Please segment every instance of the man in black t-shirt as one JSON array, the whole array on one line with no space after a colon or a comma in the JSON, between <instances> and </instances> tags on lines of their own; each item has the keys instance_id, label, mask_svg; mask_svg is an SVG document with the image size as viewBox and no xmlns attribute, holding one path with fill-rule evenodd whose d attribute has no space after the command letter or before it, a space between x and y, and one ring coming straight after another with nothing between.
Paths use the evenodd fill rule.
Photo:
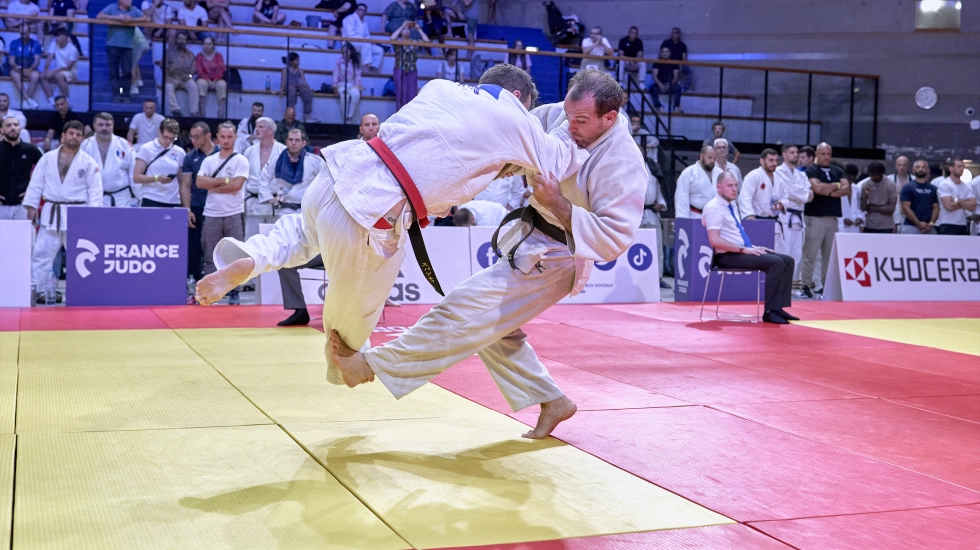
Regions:
<instances>
[{"instance_id":1,"label":"man in black t-shirt","mask_svg":"<svg viewBox=\"0 0 980 550\"><path fill-rule=\"evenodd\" d=\"M28 186L32 170L42 156L41 151L32 144L24 142L20 139L21 126L19 121L16 117L10 116L3 119L0 128L4 136L0 142L0 220L27 220L27 209L22 206L22 200Z\"/></svg>"},{"instance_id":2,"label":"man in black t-shirt","mask_svg":"<svg viewBox=\"0 0 980 550\"><path fill-rule=\"evenodd\" d=\"M671 110L681 112L680 108L681 88L679 83L680 77L680 66L675 64L663 63L655 63L653 66L653 86L650 90L655 109L659 112L663 113L663 107L659 95L664 94L668 94L668 105ZM666 60L670 60L670 53L668 48L664 47L660 49L659 59Z\"/></svg>"},{"instance_id":3,"label":"man in black t-shirt","mask_svg":"<svg viewBox=\"0 0 980 550\"><path fill-rule=\"evenodd\" d=\"M56 111L52 113L49 128L44 143L44 148L48 151L52 150L52 140L61 136L65 124L70 121L75 120L83 123L84 127L84 136L88 136L93 133L92 129L88 122L84 121L73 111L71 111L67 100L64 96L59 95L55 99L55 107Z\"/></svg>"},{"instance_id":4,"label":"man in black t-shirt","mask_svg":"<svg viewBox=\"0 0 980 550\"><path fill-rule=\"evenodd\" d=\"M813 200L805 205L804 210L805 231L801 270L801 278L804 285L803 294L811 298L813 289L818 287L812 278L816 259L819 252L821 259L821 274L819 288L822 290L831 257L831 250L838 227L838 218L842 216L841 197L849 196L851 185L843 170L838 166L831 163L832 149L830 145L824 142L819 144L816 149L816 160L806 171L814 196Z\"/></svg>"},{"instance_id":5,"label":"man in black t-shirt","mask_svg":"<svg viewBox=\"0 0 980 550\"><path fill-rule=\"evenodd\" d=\"M627 36L620 39L617 50L617 55L623 57L631 57L640 58L644 56L644 49L643 42L638 36L638 28L635 26L631 26ZM637 73L637 81L641 90L646 90L645 82L647 70L647 62L625 61L619 62L619 82L626 88L626 72L633 72Z\"/></svg>"},{"instance_id":6,"label":"man in black t-shirt","mask_svg":"<svg viewBox=\"0 0 980 550\"><path fill-rule=\"evenodd\" d=\"M660 46L661 50L666 47L670 50L670 59L677 61L686 61L688 58L688 50L686 45L681 39L681 31L677 26L671 29L671 36L663 41ZM684 82L690 74L690 66L682 65L680 69L681 82Z\"/></svg>"},{"instance_id":7,"label":"man in black t-shirt","mask_svg":"<svg viewBox=\"0 0 980 550\"><path fill-rule=\"evenodd\" d=\"M189 134L193 149L185 155L183 167L181 172L180 195L182 206L188 209L189 244L188 259L188 276L192 276L199 281L203 275L203 251L201 236L204 219L203 213L208 194L207 190L198 188L196 184L197 174L205 158L219 151L219 147L212 141L210 128L206 122L200 120L191 127Z\"/></svg>"}]
</instances>

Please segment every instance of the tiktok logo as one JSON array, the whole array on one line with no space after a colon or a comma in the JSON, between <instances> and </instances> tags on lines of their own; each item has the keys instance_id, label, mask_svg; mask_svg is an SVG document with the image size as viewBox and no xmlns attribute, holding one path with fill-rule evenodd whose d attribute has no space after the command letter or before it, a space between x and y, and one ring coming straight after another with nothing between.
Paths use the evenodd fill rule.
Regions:
<instances>
[{"instance_id":1,"label":"tiktok logo","mask_svg":"<svg viewBox=\"0 0 980 550\"><path fill-rule=\"evenodd\" d=\"M480 246L477 251L477 260L481 267L485 269L496 263L498 259L496 254L491 247L491 243L487 242Z\"/></svg>"}]
</instances>

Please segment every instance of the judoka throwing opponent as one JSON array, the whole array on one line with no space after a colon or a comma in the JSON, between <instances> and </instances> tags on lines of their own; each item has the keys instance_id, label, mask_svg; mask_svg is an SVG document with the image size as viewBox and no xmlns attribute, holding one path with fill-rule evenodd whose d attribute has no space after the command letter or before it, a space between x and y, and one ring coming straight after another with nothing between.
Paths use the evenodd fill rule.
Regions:
<instances>
[{"instance_id":1,"label":"judoka throwing opponent","mask_svg":"<svg viewBox=\"0 0 980 550\"><path fill-rule=\"evenodd\" d=\"M646 166L630 134L629 119L618 113L624 96L618 83L602 71L584 70L572 77L564 104L545 105L531 112L549 129L559 128L566 123L577 144L587 149L591 155L579 172L559 181L543 175L535 175L530 210L523 211L520 221L502 237L497 248L503 255L499 261L457 286L410 330L383 346L358 353L344 344L343 332L330 332L334 357L348 386L370 381L375 375L397 399L411 392L447 368L477 352L514 411L539 403L542 407L536 426L523 437L535 439L545 438L560 422L574 415L577 406L562 393L527 341L520 327L564 297L582 291L595 261L610 262L625 252L632 243L641 220L647 180Z\"/></svg>"},{"instance_id":2,"label":"judoka throwing opponent","mask_svg":"<svg viewBox=\"0 0 980 550\"><path fill-rule=\"evenodd\" d=\"M322 153L326 163L303 197L301 214L282 216L268 236L255 235L245 242L227 238L218 243L213 257L219 270L198 282L197 299L204 306L215 302L234 287L263 272L302 265L320 253L329 282L324 299L323 322L325 330L335 329L344 341L357 348L370 346L368 339L375 326L404 259L404 246L413 213L392 171L367 141L353 140L331 146ZM564 179L577 171L589 153L577 147L566 126L547 134L538 119L527 112L537 93L529 74L511 65L497 65L485 73L477 87L462 86L450 81L436 80L426 85L416 98L383 123L379 134L380 146L391 151L414 182L424 204L418 218L449 211L452 206L467 202L497 178L520 167L529 173L541 173ZM327 352L327 379L333 384L345 383Z\"/></svg>"}]
</instances>

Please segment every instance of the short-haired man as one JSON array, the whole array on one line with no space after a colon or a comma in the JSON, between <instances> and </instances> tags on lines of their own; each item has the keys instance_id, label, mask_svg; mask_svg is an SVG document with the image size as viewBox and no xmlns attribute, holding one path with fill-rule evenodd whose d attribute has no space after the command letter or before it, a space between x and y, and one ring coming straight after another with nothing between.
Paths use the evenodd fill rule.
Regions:
<instances>
[{"instance_id":1,"label":"short-haired man","mask_svg":"<svg viewBox=\"0 0 980 550\"><path fill-rule=\"evenodd\" d=\"M940 208L937 188L929 181L930 171L928 163L924 160L918 158L913 165L913 175L914 179L904 186L900 194L900 200L905 219L900 232L906 234L936 234L935 225L940 212Z\"/></svg>"},{"instance_id":2,"label":"short-haired man","mask_svg":"<svg viewBox=\"0 0 980 550\"><path fill-rule=\"evenodd\" d=\"M143 145L137 152L137 158L134 170L133 182L140 185L140 207L180 207L179 181L186 152L174 142L180 130L178 121L167 117L160 124L157 138Z\"/></svg>"},{"instance_id":3,"label":"short-haired man","mask_svg":"<svg viewBox=\"0 0 980 550\"><path fill-rule=\"evenodd\" d=\"M487 226L492 227L498 227L505 216L509 213L508 209L496 202L485 200L474 199L458 207L453 217L453 225L457 227Z\"/></svg>"},{"instance_id":4,"label":"short-haired man","mask_svg":"<svg viewBox=\"0 0 980 550\"><path fill-rule=\"evenodd\" d=\"M616 55L620 57L640 58L644 57L644 51L643 42L638 35L638 28L635 26L631 26L628 31L628 35L620 39ZM637 73L637 82L640 90L646 90L645 82L647 70L647 66L646 62L640 61L619 61L619 80L625 89L627 81L626 73Z\"/></svg>"},{"instance_id":5,"label":"short-haired man","mask_svg":"<svg viewBox=\"0 0 980 550\"><path fill-rule=\"evenodd\" d=\"M175 117L184 115L177 100L176 89L182 89L188 94L188 106L191 116L199 116L199 91L194 76L196 72L196 65L195 54L186 48L190 35L185 31L178 31L174 42L175 48L169 49L166 56L165 86L166 101Z\"/></svg>"},{"instance_id":6,"label":"short-haired man","mask_svg":"<svg viewBox=\"0 0 980 550\"><path fill-rule=\"evenodd\" d=\"M726 125L721 121L716 121L712 126L712 137L704 140L703 145L709 145L715 147L717 151L717 144L719 139L723 139L726 143L728 152L725 158L726 162L728 159L732 163L737 163L740 158L740 151L726 138L724 136L726 129ZM720 161L721 157L716 160Z\"/></svg>"},{"instance_id":7,"label":"short-haired man","mask_svg":"<svg viewBox=\"0 0 980 550\"><path fill-rule=\"evenodd\" d=\"M791 257L760 246L754 246L745 231L733 204L738 194L737 182L731 173L723 173L718 179L716 196L705 205L702 222L707 230L709 242L714 250L713 264L722 269L759 269L765 273L765 301L763 321L776 324L785 324L798 318L786 312L784 308L791 306L792 279L795 263Z\"/></svg>"},{"instance_id":8,"label":"short-haired man","mask_svg":"<svg viewBox=\"0 0 980 550\"><path fill-rule=\"evenodd\" d=\"M9 95L3 92L0 92L0 120L10 116L17 118L20 124L22 131L26 130L27 121L23 112L17 109L11 108ZM22 133L21 139L28 141ZM30 137L28 133L26 137Z\"/></svg>"},{"instance_id":9,"label":"short-haired man","mask_svg":"<svg viewBox=\"0 0 980 550\"><path fill-rule=\"evenodd\" d=\"M651 90L651 96L655 109L660 113L664 112L663 105L660 99L660 93L668 94L668 110L681 113L680 102L682 93L680 65L668 63L653 63L653 74L654 86ZM660 49L658 59L666 61L670 59L670 50L664 47Z\"/></svg>"},{"instance_id":10,"label":"short-haired man","mask_svg":"<svg viewBox=\"0 0 980 550\"><path fill-rule=\"evenodd\" d=\"M42 156L31 177L23 202L28 211L28 219L33 220L37 219L40 227L35 240L32 258L32 274L38 293L53 292L53 284L49 283L52 273L52 266L55 256L66 243L67 220L66 207L75 205L94 207L101 206L103 193L101 174L94 159L80 150L84 127L77 121L70 121L65 126L59 147ZM43 198L44 206L39 216L37 210ZM48 301L53 300L53 296L49 294Z\"/></svg>"},{"instance_id":11,"label":"short-haired man","mask_svg":"<svg viewBox=\"0 0 980 550\"><path fill-rule=\"evenodd\" d=\"M811 146L807 146L799 147L799 164L797 169L805 173L809 167L813 164L815 157L815 149Z\"/></svg>"},{"instance_id":12,"label":"short-haired man","mask_svg":"<svg viewBox=\"0 0 980 550\"><path fill-rule=\"evenodd\" d=\"M270 175L266 181L271 184L271 174L282 152L286 149L286 145L275 140L276 124L270 117L260 117L256 122L254 135L258 139L242 153L249 165L249 172L245 187L245 238L259 233L259 224L275 222L273 208L274 196L270 193L264 193L265 188L272 186L263 182L263 174Z\"/></svg>"},{"instance_id":13,"label":"short-haired man","mask_svg":"<svg viewBox=\"0 0 980 550\"><path fill-rule=\"evenodd\" d=\"M888 176L895 184L896 192L896 196L900 195L902 188L914 179L910 171L910 161L907 156L902 155L895 159L895 173ZM901 208L901 201L896 201L896 208L893 216L894 220L895 232L900 233L904 218Z\"/></svg>"},{"instance_id":14,"label":"short-haired man","mask_svg":"<svg viewBox=\"0 0 980 550\"><path fill-rule=\"evenodd\" d=\"M22 141L20 137L21 129L19 120L13 116L6 116L0 122L0 131L2 135L0 142L0 220L27 220L27 210L22 204L32 172L42 155L41 151L36 147L28 142Z\"/></svg>"},{"instance_id":15,"label":"short-haired man","mask_svg":"<svg viewBox=\"0 0 980 550\"><path fill-rule=\"evenodd\" d=\"M940 210L937 222L937 232L941 235L969 235L969 225L967 216L975 213L977 205L977 198L970 184L962 180L965 167L962 159L955 157L949 165L949 176L937 186L938 195L940 203Z\"/></svg>"},{"instance_id":16,"label":"short-haired man","mask_svg":"<svg viewBox=\"0 0 980 550\"><path fill-rule=\"evenodd\" d=\"M69 84L77 79L77 65L80 55L76 46L70 41L68 30L62 27L58 27L53 34L55 38L49 45L46 57L46 69L40 76L40 84L49 101L49 105L56 108L55 103L57 99L52 86L57 86L61 96L70 97Z\"/></svg>"},{"instance_id":17,"label":"short-haired man","mask_svg":"<svg viewBox=\"0 0 980 550\"><path fill-rule=\"evenodd\" d=\"M584 55L589 56L611 56L615 54L608 40L603 36L601 27L595 26L590 30L590 35L582 40L581 48ZM605 60L600 58L586 57L582 59L581 66L582 70L590 69L605 70Z\"/></svg>"},{"instance_id":18,"label":"short-haired man","mask_svg":"<svg viewBox=\"0 0 980 550\"><path fill-rule=\"evenodd\" d=\"M894 233L894 218L895 204L898 203L898 194L895 189L895 184L893 180L885 175L885 167L883 163L875 161L868 165L869 177L857 185L861 189L860 208L866 213L864 229L864 233Z\"/></svg>"},{"instance_id":19,"label":"short-haired man","mask_svg":"<svg viewBox=\"0 0 980 550\"><path fill-rule=\"evenodd\" d=\"M203 263L202 230L205 219L204 210L207 201L208 191L197 186L197 174L205 158L218 152L221 148L212 141L211 129L205 121L198 121L190 127L189 135L193 148L185 155L180 180L180 197L182 206L188 209L189 244L188 257L188 276L199 282L203 276Z\"/></svg>"},{"instance_id":20,"label":"short-haired man","mask_svg":"<svg viewBox=\"0 0 980 550\"><path fill-rule=\"evenodd\" d=\"M780 202L780 193L777 188L774 174L778 164L778 154L774 149L768 148L760 153L759 167L749 172L740 186L737 202L741 220L764 219L778 220L778 215L785 210L785 206ZM780 234L780 224L777 220L775 233ZM725 144L719 140L719 145Z\"/></svg>"},{"instance_id":21,"label":"short-haired man","mask_svg":"<svg viewBox=\"0 0 980 550\"><path fill-rule=\"evenodd\" d=\"M22 106L27 109L36 109L40 106L33 98L38 86L40 74L39 68L43 53L43 49L40 43L31 37L29 26L24 24L21 28L20 37L11 42L8 60L10 67L10 74L16 92L22 95ZM26 94L23 88L23 83L26 79L28 84Z\"/></svg>"},{"instance_id":22,"label":"short-haired man","mask_svg":"<svg viewBox=\"0 0 980 550\"><path fill-rule=\"evenodd\" d=\"M676 218L689 218L700 219L702 210L709 200L717 195L716 186L717 180L720 174L725 173L716 165L714 148L710 146L703 146L700 151L699 160L683 170L677 180L674 197Z\"/></svg>"},{"instance_id":23,"label":"short-haired man","mask_svg":"<svg viewBox=\"0 0 980 550\"><path fill-rule=\"evenodd\" d=\"M129 103L132 74L134 38L137 27L133 26L109 25L106 43L106 53L108 62L110 81L114 102L123 103ZM149 17L132 5L132 0L117 0L117 2L108 4L97 14L97 19L124 22L130 22L149 21Z\"/></svg>"},{"instance_id":24,"label":"short-haired man","mask_svg":"<svg viewBox=\"0 0 980 550\"><path fill-rule=\"evenodd\" d=\"M359 127L359 139L365 141L369 141L378 135L380 128L380 120L375 114L369 113L362 116Z\"/></svg>"},{"instance_id":25,"label":"short-haired man","mask_svg":"<svg viewBox=\"0 0 980 550\"><path fill-rule=\"evenodd\" d=\"M677 61L686 61L688 58L688 49L686 45L682 40L682 33L680 27L674 27L671 31L670 37L661 42L660 49L667 48L670 52L670 59ZM680 68L680 78L685 79L689 77L690 73L690 67L683 64Z\"/></svg>"},{"instance_id":26,"label":"short-haired man","mask_svg":"<svg viewBox=\"0 0 980 550\"><path fill-rule=\"evenodd\" d=\"M253 102L251 109L251 116L242 119L239 123L237 129L237 136L235 148L236 152L242 153L256 141L255 131L256 123L264 114L264 104L260 102Z\"/></svg>"},{"instance_id":27,"label":"short-haired man","mask_svg":"<svg viewBox=\"0 0 980 550\"><path fill-rule=\"evenodd\" d=\"M842 217L841 197L849 197L851 193L851 184L840 167L831 163L832 149L830 144L823 142L816 149L816 161L806 171L814 196L813 200L805 205L804 210L806 230L805 231L801 272L804 296L812 297L814 289L818 289L813 278L816 259L819 253L821 258L820 290L822 290L829 264L834 237L838 229L838 218Z\"/></svg>"},{"instance_id":28,"label":"short-haired man","mask_svg":"<svg viewBox=\"0 0 980 550\"><path fill-rule=\"evenodd\" d=\"M344 18L342 25L342 36L367 39L371 39L371 32L366 20L366 16L368 9L367 5L363 3L357 3L354 13ZM352 44L359 53L363 70L367 73L374 73L380 68L383 60L384 50L380 45L368 42L353 42Z\"/></svg>"},{"instance_id":29,"label":"short-haired man","mask_svg":"<svg viewBox=\"0 0 980 550\"><path fill-rule=\"evenodd\" d=\"M132 178L136 164L135 153L130 143L122 137L114 135L114 118L109 112L99 112L94 117L95 134L82 141L80 149L94 159L102 175L103 194L102 207L129 207L136 206L135 194L132 188Z\"/></svg>"},{"instance_id":30,"label":"short-haired man","mask_svg":"<svg viewBox=\"0 0 980 550\"><path fill-rule=\"evenodd\" d=\"M75 112L71 110L66 96L58 96L54 101L55 111L51 115L51 120L48 131L45 137L44 146L45 150L51 150L51 145L56 136L60 136L62 130L67 122L74 120L81 121L84 125L84 131L86 136L92 134L92 127L83 121Z\"/></svg>"},{"instance_id":31,"label":"short-haired man","mask_svg":"<svg viewBox=\"0 0 980 550\"><path fill-rule=\"evenodd\" d=\"M805 173L797 169L799 158L799 148L791 144L784 144L781 149L783 161L774 172L774 180L778 193L778 200L783 208L779 215L779 231L776 235L774 248L779 253L788 255L793 258L795 263L794 281L798 281L804 236L804 212L805 204L811 201L814 195Z\"/></svg>"},{"instance_id":32,"label":"short-haired man","mask_svg":"<svg viewBox=\"0 0 980 550\"><path fill-rule=\"evenodd\" d=\"M275 141L285 145L287 141L288 135L291 130L296 129L300 130L303 135L303 139L308 141L308 136L306 132L305 125L296 119L296 112L294 107L287 107L284 112L284 118L276 123L275 137Z\"/></svg>"},{"instance_id":33,"label":"short-haired man","mask_svg":"<svg viewBox=\"0 0 980 550\"><path fill-rule=\"evenodd\" d=\"M738 166L728 160L729 154L729 146L730 142L724 138L719 138L714 140L713 147L715 151L716 164L719 169L725 172L728 172L735 176L740 188L742 183L742 175Z\"/></svg>"},{"instance_id":34,"label":"short-haired man","mask_svg":"<svg viewBox=\"0 0 980 550\"><path fill-rule=\"evenodd\" d=\"M165 117L156 112L156 102L153 98L144 100L141 112L132 117L127 134L127 140L133 144L135 150L138 152L143 145L152 141L159 137L159 132L160 126Z\"/></svg>"}]
</instances>

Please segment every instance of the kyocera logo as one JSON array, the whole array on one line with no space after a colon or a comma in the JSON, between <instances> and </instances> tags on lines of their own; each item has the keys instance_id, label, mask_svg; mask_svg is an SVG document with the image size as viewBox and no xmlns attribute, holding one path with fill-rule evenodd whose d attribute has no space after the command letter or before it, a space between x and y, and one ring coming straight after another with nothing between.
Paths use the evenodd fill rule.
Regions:
<instances>
[{"instance_id":1,"label":"kyocera logo","mask_svg":"<svg viewBox=\"0 0 980 550\"><path fill-rule=\"evenodd\" d=\"M976 258L895 257L872 257L875 275L874 280L878 282L980 282L980 259ZM867 258L867 253L862 252L855 255L856 258L862 254ZM863 286L870 286L870 280L866 285L858 281Z\"/></svg>"},{"instance_id":2,"label":"kyocera logo","mask_svg":"<svg viewBox=\"0 0 980 550\"><path fill-rule=\"evenodd\" d=\"M845 258L844 262L845 280L853 280L863 287L870 287L872 283L870 273L867 269L868 261L868 255L867 251L857 252L853 258Z\"/></svg>"},{"instance_id":3,"label":"kyocera logo","mask_svg":"<svg viewBox=\"0 0 980 550\"><path fill-rule=\"evenodd\" d=\"M105 244L102 251L104 258L104 273L132 274L145 273L149 274L155 272L157 267L155 260L168 258L173 259L179 259L179 245L173 244L139 245ZM85 239L79 239L75 247L83 250L76 255L75 266L76 270L83 279L91 274L87 264L94 261L100 252L97 244Z\"/></svg>"}]
</instances>

